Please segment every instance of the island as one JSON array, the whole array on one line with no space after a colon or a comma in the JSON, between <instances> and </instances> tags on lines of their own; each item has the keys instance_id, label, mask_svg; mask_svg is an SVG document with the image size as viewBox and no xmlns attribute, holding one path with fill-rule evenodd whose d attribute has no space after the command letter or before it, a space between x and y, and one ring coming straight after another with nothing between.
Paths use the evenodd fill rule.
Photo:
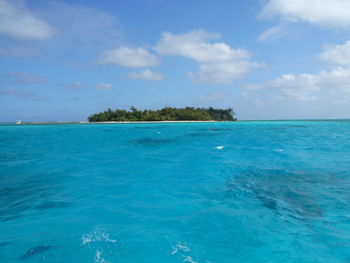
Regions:
<instances>
[{"instance_id":1,"label":"island","mask_svg":"<svg viewBox=\"0 0 350 263\"><path fill-rule=\"evenodd\" d=\"M119 109L113 110L109 108L103 112L93 114L88 117L88 122L114 122L155 121L236 121L234 110L231 108L223 109L219 109L211 107L206 108L184 107L186 108L165 107L161 109L157 110L139 110L133 106L129 108L131 110Z\"/></svg>"}]
</instances>

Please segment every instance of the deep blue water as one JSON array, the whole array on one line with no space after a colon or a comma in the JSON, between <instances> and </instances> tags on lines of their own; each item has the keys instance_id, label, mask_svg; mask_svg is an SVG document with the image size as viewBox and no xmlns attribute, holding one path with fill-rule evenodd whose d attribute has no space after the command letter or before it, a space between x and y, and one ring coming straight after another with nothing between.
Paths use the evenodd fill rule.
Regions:
<instances>
[{"instance_id":1,"label":"deep blue water","mask_svg":"<svg viewBox=\"0 0 350 263\"><path fill-rule=\"evenodd\" d=\"M0 262L111 263L164 263L169 262L210 263L229 263L268 262L273 263L350 262L350 121L276 121L270 122L202 123L182 124L117 124L0 126Z\"/></svg>"}]
</instances>

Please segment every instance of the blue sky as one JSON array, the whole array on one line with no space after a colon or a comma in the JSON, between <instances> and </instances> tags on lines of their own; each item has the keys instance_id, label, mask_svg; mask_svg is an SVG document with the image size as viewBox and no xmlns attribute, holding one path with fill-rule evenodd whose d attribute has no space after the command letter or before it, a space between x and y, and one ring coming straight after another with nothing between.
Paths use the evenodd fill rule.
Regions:
<instances>
[{"instance_id":1,"label":"blue sky","mask_svg":"<svg viewBox=\"0 0 350 263\"><path fill-rule=\"evenodd\" d=\"M218 1L206 0L133 0L123 1L101 0L51 1L0 0L0 121L13 121L17 119L29 121L85 120L92 113L103 111L107 108L128 108L132 105L142 109L149 108L155 109L165 106L196 106L233 107L239 119L339 118L350 118L350 2L346 0L246 0L242 1L222 0Z\"/></svg>"}]
</instances>

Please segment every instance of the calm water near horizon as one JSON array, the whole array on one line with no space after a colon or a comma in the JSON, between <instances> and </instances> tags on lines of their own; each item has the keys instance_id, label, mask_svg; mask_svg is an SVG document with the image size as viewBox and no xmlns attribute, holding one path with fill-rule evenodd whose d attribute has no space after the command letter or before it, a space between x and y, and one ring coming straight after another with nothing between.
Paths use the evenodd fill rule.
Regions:
<instances>
[{"instance_id":1,"label":"calm water near horizon","mask_svg":"<svg viewBox=\"0 0 350 263\"><path fill-rule=\"evenodd\" d=\"M153 263L178 262L201 263L253 263L258 262L289 263L349 263L350 257L350 121L254 121L225 123L123 124L5 125L0 126L0 262L107 263Z\"/></svg>"}]
</instances>

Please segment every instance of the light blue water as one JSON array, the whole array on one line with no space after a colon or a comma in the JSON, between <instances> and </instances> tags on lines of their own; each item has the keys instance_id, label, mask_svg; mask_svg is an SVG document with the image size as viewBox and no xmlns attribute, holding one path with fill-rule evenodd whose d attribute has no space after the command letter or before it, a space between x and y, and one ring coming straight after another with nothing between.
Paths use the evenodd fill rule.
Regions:
<instances>
[{"instance_id":1,"label":"light blue water","mask_svg":"<svg viewBox=\"0 0 350 263\"><path fill-rule=\"evenodd\" d=\"M0 262L109 263L168 262L227 263L270 262L283 263L350 262L350 121L290 121L286 122L252 122L173 124L132 124L46 125L0 126Z\"/></svg>"}]
</instances>

